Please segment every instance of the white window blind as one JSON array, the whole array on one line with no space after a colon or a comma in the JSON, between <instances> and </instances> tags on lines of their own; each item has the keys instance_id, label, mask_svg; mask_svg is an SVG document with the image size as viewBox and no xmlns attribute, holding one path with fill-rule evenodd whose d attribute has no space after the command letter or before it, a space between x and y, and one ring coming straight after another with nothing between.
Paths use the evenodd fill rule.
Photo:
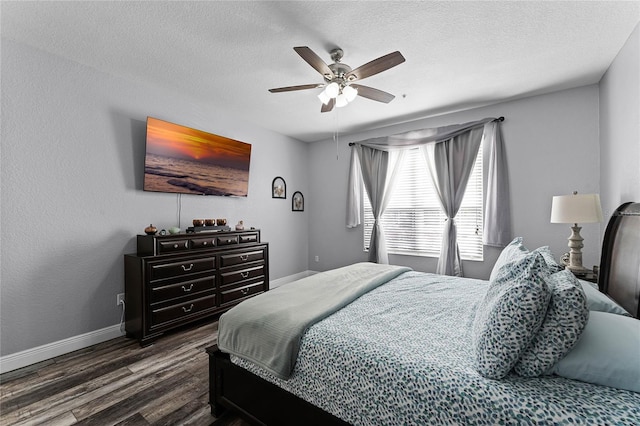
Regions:
<instances>
[{"instance_id":1,"label":"white window blind","mask_svg":"<svg viewBox=\"0 0 640 426\"><path fill-rule=\"evenodd\" d=\"M443 229L446 217L442 210L429 175L423 153L418 149L411 149L405 153L397 181L388 206L381 220L384 229L388 253L438 257L440 252ZM481 145L456 221L461 259L483 261L482 229L483 219L483 195L482 146ZM373 223L373 215L365 187L364 206L364 249L368 251Z\"/></svg>"}]
</instances>

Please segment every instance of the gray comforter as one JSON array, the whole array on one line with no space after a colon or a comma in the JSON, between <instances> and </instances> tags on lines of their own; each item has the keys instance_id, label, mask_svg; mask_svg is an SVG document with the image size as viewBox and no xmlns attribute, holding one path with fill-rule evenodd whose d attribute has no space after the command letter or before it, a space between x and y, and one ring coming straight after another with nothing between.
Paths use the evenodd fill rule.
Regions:
<instances>
[{"instance_id":1,"label":"gray comforter","mask_svg":"<svg viewBox=\"0 0 640 426\"><path fill-rule=\"evenodd\" d=\"M310 327L302 338L295 368L288 380L281 380L249 362L232 356L231 361L353 425L361 426L452 425L603 425L640 425L640 394L628 391L568 379L554 375L527 378L511 373L501 380L486 379L476 371L471 340L471 327L479 303L486 293L487 281L412 272L407 272L369 292L342 309Z\"/></svg>"},{"instance_id":2,"label":"gray comforter","mask_svg":"<svg viewBox=\"0 0 640 426\"><path fill-rule=\"evenodd\" d=\"M223 351L250 361L282 379L288 378L293 370L298 353L302 336L309 327L347 305L369 291L411 269L392 265L382 265L370 263L359 263L317 274L273 290L245 301L230 310L221 316L219 322L218 347Z\"/></svg>"}]
</instances>

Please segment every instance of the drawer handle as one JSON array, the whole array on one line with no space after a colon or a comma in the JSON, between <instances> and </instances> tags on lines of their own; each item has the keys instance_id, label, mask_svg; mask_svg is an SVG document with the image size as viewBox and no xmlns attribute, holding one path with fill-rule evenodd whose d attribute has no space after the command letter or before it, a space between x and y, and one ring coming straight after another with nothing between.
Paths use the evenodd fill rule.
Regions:
<instances>
[{"instance_id":1,"label":"drawer handle","mask_svg":"<svg viewBox=\"0 0 640 426\"><path fill-rule=\"evenodd\" d=\"M183 306L182 308L184 312L184 313L188 313L191 312L194 306L194 304L191 304L189 308L187 310L187 308Z\"/></svg>"},{"instance_id":2,"label":"drawer handle","mask_svg":"<svg viewBox=\"0 0 640 426\"><path fill-rule=\"evenodd\" d=\"M183 284L182 288L184 292L189 292L193 289L193 285L195 284L191 283L189 287L190 288L186 288Z\"/></svg>"},{"instance_id":3,"label":"drawer handle","mask_svg":"<svg viewBox=\"0 0 640 426\"><path fill-rule=\"evenodd\" d=\"M248 271L246 272L240 272L241 277L243 278L247 278L249 276L249 272Z\"/></svg>"},{"instance_id":4,"label":"drawer handle","mask_svg":"<svg viewBox=\"0 0 640 426\"><path fill-rule=\"evenodd\" d=\"M227 238L226 243L232 243L233 240L229 239L228 240Z\"/></svg>"},{"instance_id":5,"label":"drawer handle","mask_svg":"<svg viewBox=\"0 0 640 426\"><path fill-rule=\"evenodd\" d=\"M181 264L183 271L188 272L186 271L191 271L194 265L192 262L187 269L184 264L182 266Z\"/></svg>"},{"instance_id":6,"label":"drawer handle","mask_svg":"<svg viewBox=\"0 0 640 426\"><path fill-rule=\"evenodd\" d=\"M204 241L203 244L205 246L209 243L206 241Z\"/></svg>"},{"instance_id":7,"label":"drawer handle","mask_svg":"<svg viewBox=\"0 0 640 426\"><path fill-rule=\"evenodd\" d=\"M178 244L174 244L173 248L177 248L180 246Z\"/></svg>"},{"instance_id":8,"label":"drawer handle","mask_svg":"<svg viewBox=\"0 0 640 426\"><path fill-rule=\"evenodd\" d=\"M250 289L248 288L244 288L240 290L243 295L247 295L248 294Z\"/></svg>"},{"instance_id":9,"label":"drawer handle","mask_svg":"<svg viewBox=\"0 0 640 426\"><path fill-rule=\"evenodd\" d=\"M240 259L243 261L247 261L249 257L248 253L247 255L240 255Z\"/></svg>"}]
</instances>

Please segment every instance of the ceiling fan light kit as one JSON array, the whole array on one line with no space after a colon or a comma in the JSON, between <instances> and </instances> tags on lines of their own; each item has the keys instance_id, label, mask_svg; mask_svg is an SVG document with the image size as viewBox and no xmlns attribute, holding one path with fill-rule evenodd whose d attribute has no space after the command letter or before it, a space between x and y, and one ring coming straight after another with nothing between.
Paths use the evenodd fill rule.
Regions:
<instances>
[{"instance_id":1,"label":"ceiling fan light kit","mask_svg":"<svg viewBox=\"0 0 640 426\"><path fill-rule=\"evenodd\" d=\"M310 84L269 89L270 93L275 93L320 88L324 90L317 96L322 103L321 112L330 112L334 107L344 107L355 99L358 95L379 102L388 103L396 97L386 92L370 87L352 83L389 69L404 62L405 59L400 52L396 51L369 62L353 70L347 65L340 62L343 55L342 49L333 49L330 53L333 63L328 65L307 46L293 48L304 60L323 76L326 84Z\"/></svg>"},{"instance_id":2,"label":"ceiling fan light kit","mask_svg":"<svg viewBox=\"0 0 640 426\"><path fill-rule=\"evenodd\" d=\"M322 92L318 96L324 105L328 105L331 99L335 99L335 107L342 107L353 101L358 96L358 90L348 85L340 85L336 82L332 82L326 86Z\"/></svg>"}]
</instances>

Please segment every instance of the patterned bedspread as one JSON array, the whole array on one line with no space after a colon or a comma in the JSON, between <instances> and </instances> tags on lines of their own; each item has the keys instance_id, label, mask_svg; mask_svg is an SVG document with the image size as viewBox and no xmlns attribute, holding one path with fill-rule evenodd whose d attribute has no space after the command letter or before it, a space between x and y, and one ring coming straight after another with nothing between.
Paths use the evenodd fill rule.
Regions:
<instances>
[{"instance_id":1,"label":"patterned bedspread","mask_svg":"<svg viewBox=\"0 0 640 426\"><path fill-rule=\"evenodd\" d=\"M529 379L512 374L501 380L490 380L479 375L473 367L470 330L477 304L485 293L487 281L463 279L410 271L366 294L344 308L311 327L303 338L294 372L288 380L281 380L242 359L232 356L232 361L342 419L354 425L555 424L640 425L640 394L551 376Z\"/></svg>"}]
</instances>

